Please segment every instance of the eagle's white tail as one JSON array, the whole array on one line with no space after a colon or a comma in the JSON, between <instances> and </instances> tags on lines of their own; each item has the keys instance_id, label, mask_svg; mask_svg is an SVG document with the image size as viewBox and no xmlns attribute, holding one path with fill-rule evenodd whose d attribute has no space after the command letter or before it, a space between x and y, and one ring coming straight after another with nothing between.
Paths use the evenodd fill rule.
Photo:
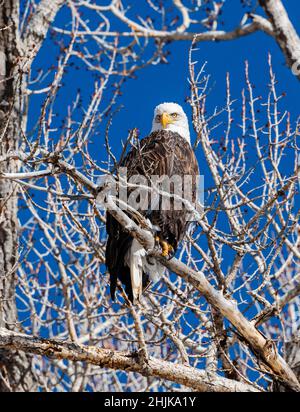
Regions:
<instances>
[{"instance_id":1,"label":"eagle's white tail","mask_svg":"<svg viewBox=\"0 0 300 412\"><path fill-rule=\"evenodd\" d=\"M145 251L143 247L139 243L136 239L133 239L132 244L129 251L129 257L128 262L130 270L131 282L132 289L133 295L133 300L139 300L142 293L142 284L143 268L143 264L142 260L144 255L145 255Z\"/></svg>"},{"instance_id":2,"label":"eagle's white tail","mask_svg":"<svg viewBox=\"0 0 300 412\"><path fill-rule=\"evenodd\" d=\"M127 254L126 258L126 262L130 269L131 283L132 287L133 299L134 301L139 300L142 294L143 272L148 275L150 279L154 282L158 281L166 269L158 262L154 258L150 258L146 256L146 251L136 239L133 239L131 246Z\"/></svg>"}]
</instances>

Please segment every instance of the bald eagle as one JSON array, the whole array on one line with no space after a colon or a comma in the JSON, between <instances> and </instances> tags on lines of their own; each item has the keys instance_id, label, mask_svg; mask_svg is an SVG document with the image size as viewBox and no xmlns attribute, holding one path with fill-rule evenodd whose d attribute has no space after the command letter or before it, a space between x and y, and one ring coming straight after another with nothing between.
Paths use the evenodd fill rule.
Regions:
<instances>
[{"instance_id":1,"label":"bald eagle","mask_svg":"<svg viewBox=\"0 0 300 412\"><path fill-rule=\"evenodd\" d=\"M133 176L143 176L150 180L154 176L159 177L168 176L171 180L174 176L178 177L191 176L192 178L190 191L193 204L197 198L196 178L199 174L198 164L190 142L190 136L188 120L181 106L175 103L162 103L155 108L151 132L148 137L141 140L138 145L133 146L120 165L127 168L127 179ZM151 281L157 282L164 272L164 268L157 260L149 257L140 243L107 211L106 227L108 236L106 250L106 264L110 277L110 289L112 300L114 300L118 278L125 287L125 291L130 301L134 303L140 299L143 291ZM187 209L183 203L180 208L175 207L174 197L170 196L169 207L163 209L161 192L156 192L154 201L146 198L146 207L140 207L138 211L148 220L156 234L156 240L161 249L162 256L173 256L176 252L179 242L183 239L189 225ZM169 193L175 194L174 181Z\"/></svg>"}]
</instances>

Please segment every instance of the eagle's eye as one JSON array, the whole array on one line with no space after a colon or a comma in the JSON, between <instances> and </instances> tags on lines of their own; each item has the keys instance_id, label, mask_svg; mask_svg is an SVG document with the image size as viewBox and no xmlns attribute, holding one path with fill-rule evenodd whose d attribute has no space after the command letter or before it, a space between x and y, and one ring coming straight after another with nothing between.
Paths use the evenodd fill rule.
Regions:
<instances>
[{"instance_id":1,"label":"eagle's eye","mask_svg":"<svg viewBox=\"0 0 300 412\"><path fill-rule=\"evenodd\" d=\"M161 115L157 114L159 115L156 115L155 120L157 123L160 123L161 119Z\"/></svg>"},{"instance_id":2,"label":"eagle's eye","mask_svg":"<svg viewBox=\"0 0 300 412\"><path fill-rule=\"evenodd\" d=\"M175 119L178 117L178 113L172 113L171 116L174 120Z\"/></svg>"}]
</instances>

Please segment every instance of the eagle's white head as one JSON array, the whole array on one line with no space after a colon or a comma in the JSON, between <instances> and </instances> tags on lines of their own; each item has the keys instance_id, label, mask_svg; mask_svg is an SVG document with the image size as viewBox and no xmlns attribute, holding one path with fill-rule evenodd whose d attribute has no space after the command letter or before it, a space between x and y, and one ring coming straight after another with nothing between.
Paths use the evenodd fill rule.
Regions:
<instances>
[{"instance_id":1,"label":"eagle's white head","mask_svg":"<svg viewBox=\"0 0 300 412\"><path fill-rule=\"evenodd\" d=\"M176 103L166 102L167 103L162 103L155 108L154 113L151 132L162 130L167 130L171 131L176 132L190 143L190 136L188 120L186 115L181 106Z\"/></svg>"}]
</instances>

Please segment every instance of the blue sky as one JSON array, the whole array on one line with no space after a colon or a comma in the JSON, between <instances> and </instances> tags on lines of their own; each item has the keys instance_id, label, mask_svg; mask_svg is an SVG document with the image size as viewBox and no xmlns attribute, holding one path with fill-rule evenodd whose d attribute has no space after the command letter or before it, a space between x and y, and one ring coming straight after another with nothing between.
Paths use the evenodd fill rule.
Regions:
<instances>
[{"instance_id":1,"label":"blue sky","mask_svg":"<svg viewBox=\"0 0 300 412\"><path fill-rule=\"evenodd\" d=\"M226 42L207 42L199 43L198 50L194 55L200 65L207 61L206 72L211 78L210 84L211 90L208 100L208 108L212 111L216 105L220 107L224 105L225 99L225 84L226 73L230 72L232 98L240 98L241 90L244 86L244 68L245 60L249 61L251 81L255 84L257 95L267 96L268 73L267 58L269 51L272 56L273 66L279 85L279 92L286 92L287 96L284 101L285 108L291 112L293 120L298 116L297 103L298 99L299 81L286 66L284 57L274 39L264 33L259 32L243 38ZM166 47L170 50L169 63L150 66L137 72L134 79L127 79L122 88L122 95L117 102L117 106L123 106L116 115L111 130L110 140L113 149L118 153L120 149L120 141L127 137L128 130L137 127L143 136L150 132L153 110L156 105L164 101L174 101L182 105L189 115L190 111L184 99L189 95L188 74L188 54L190 43L179 41ZM89 97L92 84L97 76L80 65L78 70L70 70L64 81L64 86L60 93L58 117L63 117L65 107L70 104L78 88L82 90L83 96ZM223 19L226 24L219 29L234 29L239 23L245 9L241 7L241 0L230 0L225 4ZM57 49L48 38L39 53L33 68L44 68L55 62ZM284 3L297 30L300 31L300 9L298 0L286 0ZM43 96L37 95L32 99L29 128L31 127L40 111L40 106ZM145 1L134 2L132 15L134 18L137 11L142 15L149 12ZM64 8L57 18L56 23L61 26L69 17ZM125 26L116 24L118 30ZM48 84L47 78L44 85ZM37 88L43 87L36 84Z\"/></svg>"},{"instance_id":2,"label":"blue sky","mask_svg":"<svg viewBox=\"0 0 300 412\"><path fill-rule=\"evenodd\" d=\"M257 94L267 95L268 73L267 59L269 51L272 56L273 66L279 85L279 91L286 92L285 106L294 117L298 116L299 81L285 64L285 59L274 39L264 33L259 32L233 41L215 43L211 42L204 42L199 44L195 56L199 64L207 62L206 72L210 74L212 91L209 97L209 106L213 109L215 105L222 106L225 101L225 83L226 73L229 72L231 77L232 98L240 98L241 89L244 85L244 64L247 59L249 63L251 80L255 85ZM150 130L153 110L156 105L163 101L175 101L182 105L188 113L189 107L185 102L185 97L189 95L189 86L187 81L188 73L188 53L190 42L177 42L170 46L169 64L165 64L148 67L137 73L137 78L126 82L120 102L125 106L117 115L112 130L112 144L118 144L120 136L126 136L128 128L138 127L143 135L147 134ZM241 18L240 0L230 0L225 7L225 21L231 29L237 25ZM300 32L300 9L298 0L290 0L284 2L296 28Z\"/></svg>"}]
</instances>

